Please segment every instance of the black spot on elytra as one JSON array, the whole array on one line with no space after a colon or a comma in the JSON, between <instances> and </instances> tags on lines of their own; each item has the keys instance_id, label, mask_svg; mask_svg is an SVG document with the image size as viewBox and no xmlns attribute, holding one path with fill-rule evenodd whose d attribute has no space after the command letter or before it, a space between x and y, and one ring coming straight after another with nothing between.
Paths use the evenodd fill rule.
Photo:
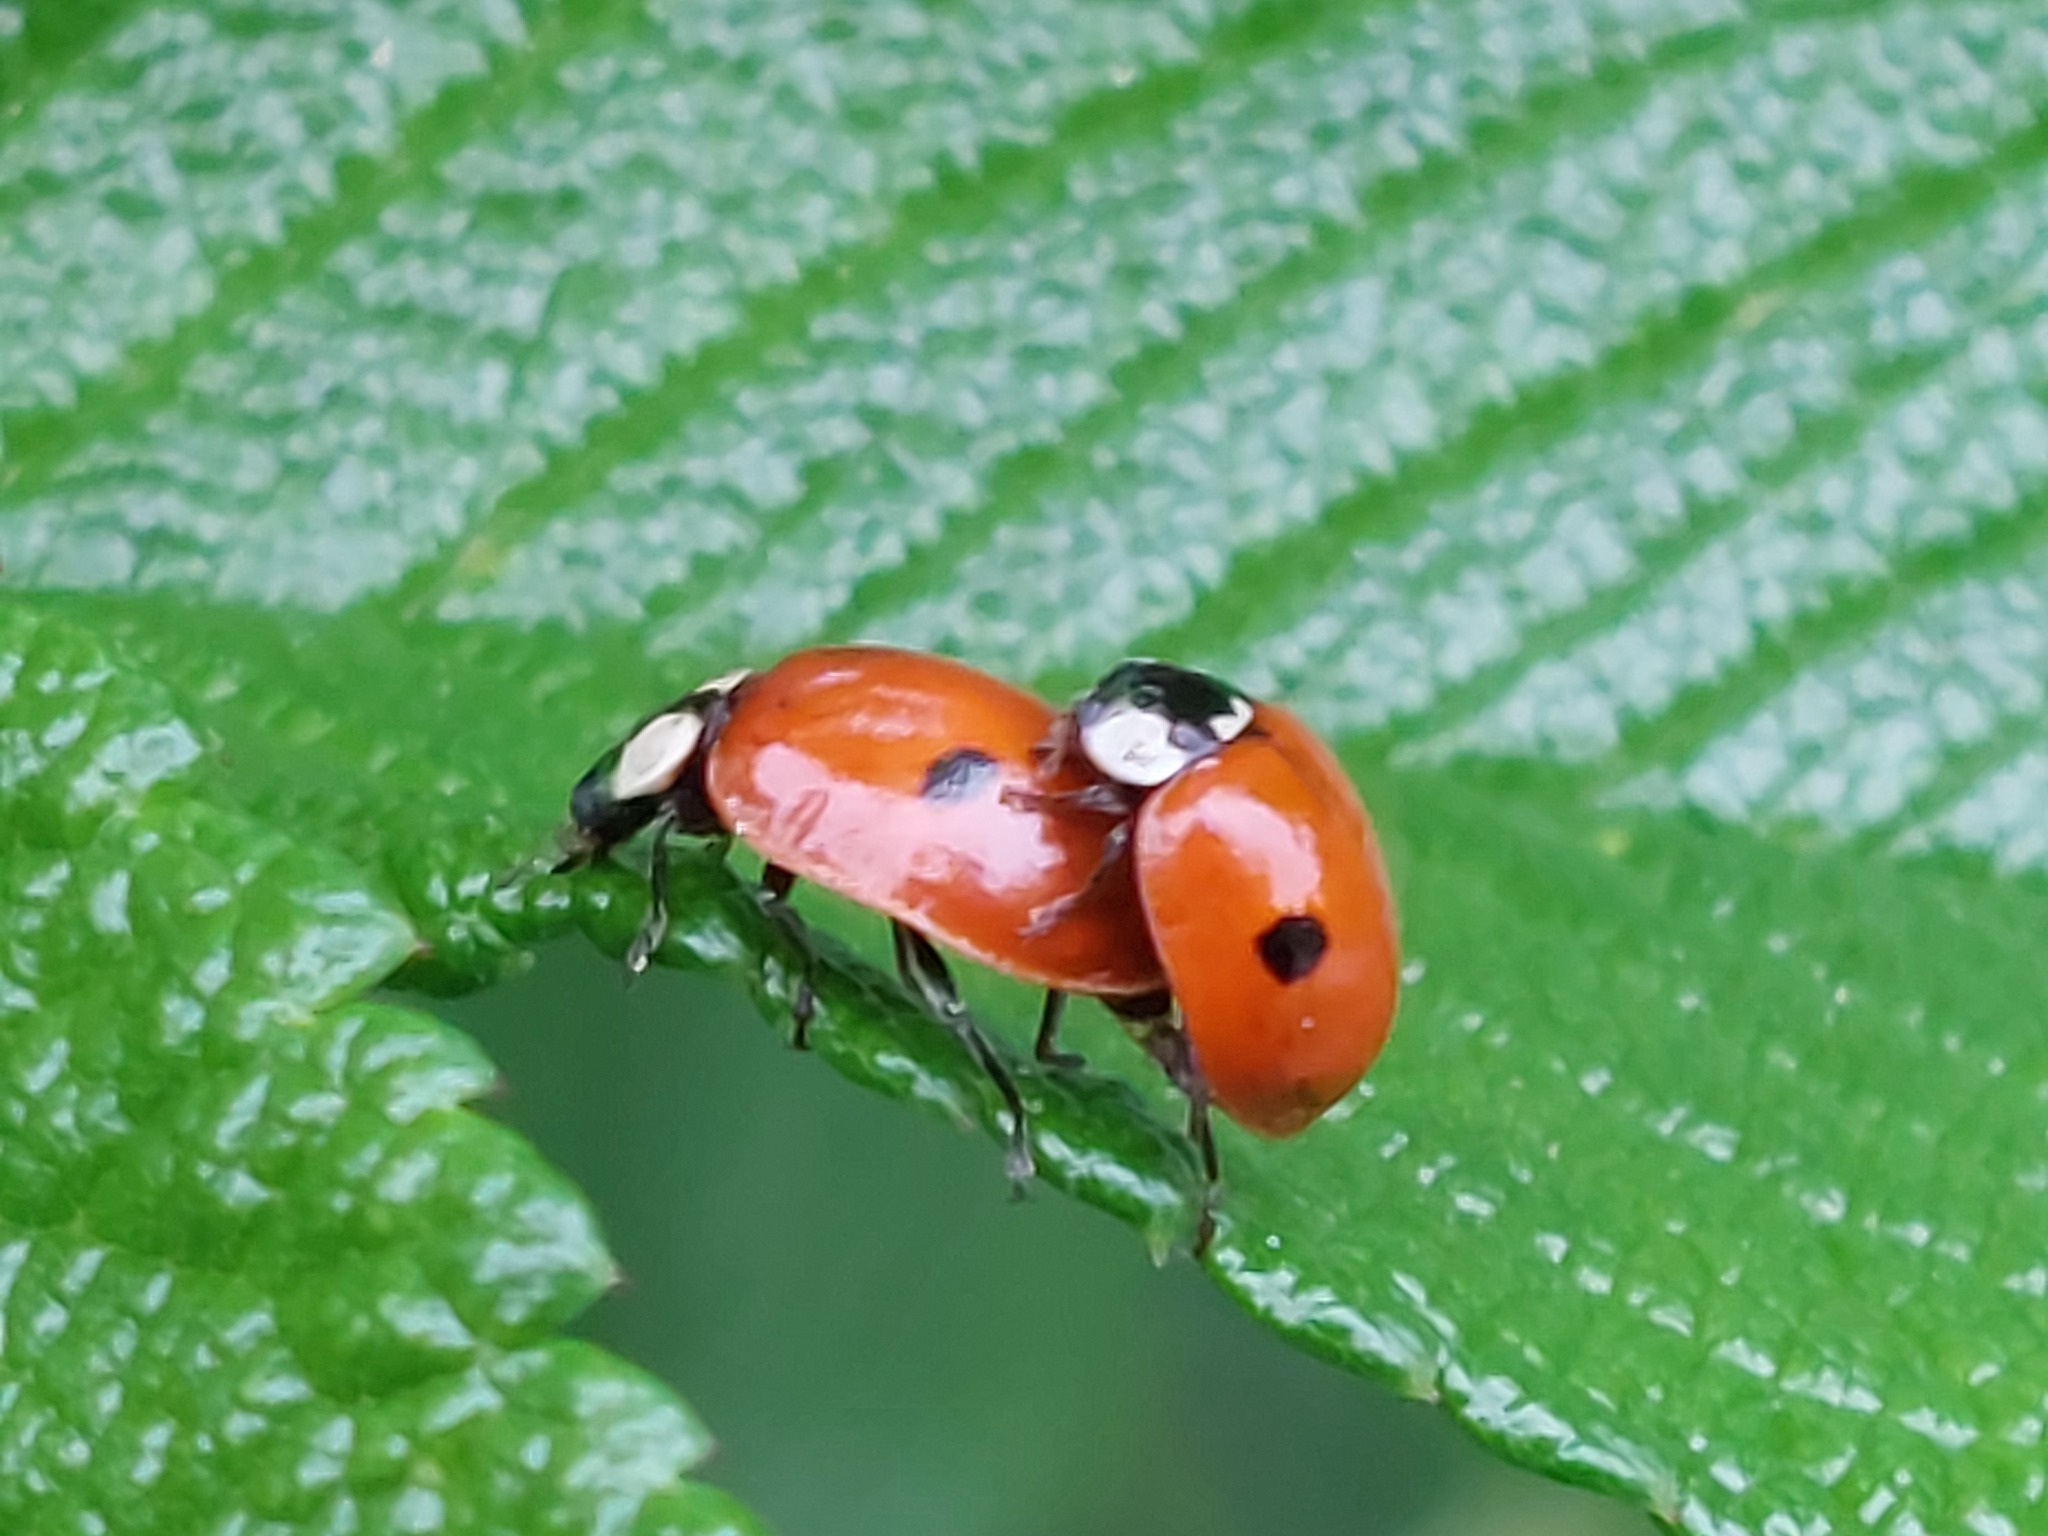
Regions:
<instances>
[{"instance_id":1,"label":"black spot on elytra","mask_svg":"<svg viewBox=\"0 0 2048 1536\"><path fill-rule=\"evenodd\" d=\"M1260 935L1256 944L1262 962L1276 980L1287 985L1300 980L1315 970L1327 947L1328 936L1323 924L1315 917L1307 915L1291 915L1279 919Z\"/></svg>"},{"instance_id":2,"label":"black spot on elytra","mask_svg":"<svg viewBox=\"0 0 2048 1536\"><path fill-rule=\"evenodd\" d=\"M978 749L967 747L952 750L935 759L927 768L920 791L922 798L940 801L955 801L972 797L993 782L998 772L997 760Z\"/></svg>"}]
</instances>

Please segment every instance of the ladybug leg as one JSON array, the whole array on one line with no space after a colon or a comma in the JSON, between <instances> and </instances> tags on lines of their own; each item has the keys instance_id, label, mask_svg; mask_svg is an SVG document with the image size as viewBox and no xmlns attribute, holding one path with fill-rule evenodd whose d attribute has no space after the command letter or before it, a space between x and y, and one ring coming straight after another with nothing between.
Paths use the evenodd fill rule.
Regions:
<instances>
[{"instance_id":1,"label":"ladybug leg","mask_svg":"<svg viewBox=\"0 0 2048 1536\"><path fill-rule=\"evenodd\" d=\"M1116 867L1126 859L1132 835L1132 823L1127 818L1114 826L1105 837L1098 861L1082 886L1032 910L1021 932L1027 938L1040 938L1098 893Z\"/></svg>"},{"instance_id":2,"label":"ladybug leg","mask_svg":"<svg viewBox=\"0 0 2048 1536\"><path fill-rule=\"evenodd\" d=\"M650 906L647 916L628 948L624 958L629 980L643 974L666 936L670 921L667 899L668 869L667 857L668 839L674 828L674 818L666 810L654 819L649 871Z\"/></svg>"},{"instance_id":3,"label":"ladybug leg","mask_svg":"<svg viewBox=\"0 0 2048 1536\"><path fill-rule=\"evenodd\" d=\"M1220 1191L1220 1163L1213 1133L1208 1085L1197 1064L1188 1037L1168 1013L1136 1023L1142 1045L1186 1099L1188 1106L1187 1133L1201 1160L1204 1183L1192 1251L1197 1261L1205 1255L1215 1234L1217 1201Z\"/></svg>"},{"instance_id":4,"label":"ladybug leg","mask_svg":"<svg viewBox=\"0 0 2048 1536\"><path fill-rule=\"evenodd\" d=\"M1003 787L1000 798L1005 805L1022 810L1067 810L1121 817L1129 816L1134 803L1131 791L1124 786L1103 782L1069 790L1039 790L1013 785Z\"/></svg>"},{"instance_id":5,"label":"ladybug leg","mask_svg":"<svg viewBox=\"0 0 2048 1536\"><path fill-rule=\"evenodd\" d=\"M1063 713L1055 719L1046 737L1033 746L1032 755L1042 771L1049 775L1058 773L1076 749L1074 723L1071 714Z\"/></svg>"},{"instance_id":6,"label":"ladybug leg","mask_svg":"<svg viewBox=\"0 0 2048 1536\"><path fill-rule=\"evenodd\" d=\"M1037 1061L1052 1068L1073 1070L1085 1066L1084 1058L1075 1053L1057 1050L1057 1034L1065 1009L1067 994L1057 989L1048 988L1034 1045L1034 1056Z\"/></svg>"},{"instance_id":7,"label":"ladybug leg","mask_svg":"<svg viewBox=\"0 0 2048 1536\"><path fill-rule=\"evenodd\" d=\"M1196 1086L1188 1092L1188 1114L1187 1131L1197 1148L1203 1164L1204 1186L1191 1255L1198 1261L1206 1255L1214 1238L1221 1181L1220 1162L1214 1138L1210 1104L1206 1082L1197 1072L1192 1080Z\"/></svg>"},{"instance_id":8,"label":"ladybug leg","mask_svg":"<svg viewBox=\"0 0 2048 1536\"><path fill-rule=\"evenodd\" d=\"M1005 1164L1015 1197L1021 1198L1035 1173L1025 1106L1013 1079L967 1011L941 955L923 935L897 921L892 928L898 973L950 1030L962 1041L1003 1099L1010 1116Z\"/></svg>"},{"instance_id":9,"label":"ladybug leg","mask_svg":"<svg viewBox=\"0 0 2048 1536\"><path fill-rule=\"evenodd\" d=\"M810 974L811 961L808 937L788 900L797 880L792 871L770 863L763 870L761 888L766 911L800 948L804 956L804 968L798 979L791 1005L792 1045L799 1050L809 1050L809 1029L815 1013L815 994Z\"/></svg>"}]
</instances>

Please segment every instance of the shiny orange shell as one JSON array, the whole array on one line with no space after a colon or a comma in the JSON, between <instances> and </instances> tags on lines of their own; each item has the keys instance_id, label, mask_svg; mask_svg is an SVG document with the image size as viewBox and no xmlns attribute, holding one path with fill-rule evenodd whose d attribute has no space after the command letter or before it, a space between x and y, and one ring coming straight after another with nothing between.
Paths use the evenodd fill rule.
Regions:
<instances>
[{"instance_id":1,"label":"shiny orange shell","mask_svg":"<svg viewBox=\"0 0 2048 1536\"><path fill-rule=\"evenodd\" d=\"M1391 901L1370 823L1346 774L1311 732L1287 710L1260 704L1245 735L1186 768L1149 796L1137 814L1134 842L1140 894L1200 1069L1218 1106L1252 1130L1279 1138L1303 1129L1358 1082L1387 1039L1396 1006L1399 962Z\"/></svg>"},{"instance_id":2,"label":"shiny orange shell","mask_svg":"<svg viewBox=\"0 0 2048 1536\"><path fill-rule=\"evenodd\" d=\"M706 761L707 798L725 825L773 865L896 919L983 965L1040 985L1089 995L1126 996L1156 991L1165 984L1125 865L1091 887L1114 819L1053 804L1006 801L1005 789L1039 792L1078 789L1090 781L1076 770L1043 771L1033 750L1053 729L1054 711L1037 698L946 658L876 647L823 647L797 653L743 683ZM1038 932L1034 917L1083 890L1086 894Z\"/></svg>"}]
</instances>

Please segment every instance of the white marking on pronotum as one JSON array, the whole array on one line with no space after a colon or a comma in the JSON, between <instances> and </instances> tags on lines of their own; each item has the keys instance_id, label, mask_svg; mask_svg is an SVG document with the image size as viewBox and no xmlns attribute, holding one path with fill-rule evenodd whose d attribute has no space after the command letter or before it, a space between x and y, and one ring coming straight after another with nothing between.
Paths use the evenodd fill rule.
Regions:
<instances>
[{"instance_id":1,"label":"white marking on pronotum","mask_svg":"<svg viewBox=\"0 0 2048 1536\"><path fill-rule=\"evenodd\" d=\"M1227 713L1211 717L1207 728L1220 744L1236 740L1250 724L1253 714L1253 707L1249 700L1240 696L1233 699Z\"/></svg>"},{"instance_id":2,"label":"white marking on pronotum","mask_svg":"<svg viewBox=\"0 0 2048 1536\"><path fill-rule=\"evenodd\" d=\"M644 724L623 747L611 778L610 790L613 800L626 801L666 792L674 786L700 742L704 729L703 717L692 710L658 716Z\"/></svg>"},{"instance_id":3,"label":"white marking on pronotum","mask_svg":"<svg viewBox=\"0 0 2048 1536\"><path fill-rule=\"evenodd\" d=\"M722 696L732 692L751 675L750 669L737 669L714 678L700 685L696 692L700 694L716 694Z\"/></svg>"},{"instance_id":4,"label":"white marking on pronotum","mask_svg":"<svg viewBox=\"0 0 2048 1536\"><path fill-rule=\"evenodd\" d=\"M1099 771L1119 782L1144 789L1158 786L1219 745L1238 739L1251 722L1253 709L1248 699L1234 698L1227 711L1200 722L1175 720L1170 714L1126 703L1112 704L1081 727L1082 749ZM1209 740L1194 740L1198 733L1205 734Z\"/></svg>"},{"instance_id":5,"label":"white marking on pronotum","mask_svg":"<svg viewBox=\"0 0 2048 1536\"><path fill-rule=\"evenodd\" d=\"M1112 705L1081 729L1083 751L1099 770L1111 778L1128 785L1149 788L1164 783L1194 760L1195 754L1175 744L1172 739L1173 722L1164 715L1128 705Z\"/></svg>"}]
</instances>

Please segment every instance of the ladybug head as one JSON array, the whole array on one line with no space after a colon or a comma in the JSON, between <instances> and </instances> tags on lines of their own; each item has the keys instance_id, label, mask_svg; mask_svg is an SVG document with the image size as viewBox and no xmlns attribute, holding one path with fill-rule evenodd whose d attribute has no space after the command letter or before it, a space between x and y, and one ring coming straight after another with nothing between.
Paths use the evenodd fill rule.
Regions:
<instances>
[{"instance_id":1,"label":"ladybug head","mask_svg":"<svg viewBox=\"0 0 2048 1536\"><path fill-rule=\"evenodd\" d=\"M562 856L557 872L582 866L627 840L665 813L685 833L717 829L703 796L703 758L729 712L733 695L750 674L737 671L706 683L641 721L625 738L606 752L575 785L570 798L570 821L561 833Z\"/></svg>"},{"instance_id":2,"label":"ladybug head","mask_svg":"<svg viewBox=\"0 0 2048 1536\"><path fill-rule=\"evenodd\" d=\"M1212 675L1158 661L1132 659L1113 668L1075 706L1072 717L1083 754L1097 771L1117 783L1139 788L1155 788L1201 758L1240 736L1252 721L1253 705L1247 697Z\"/></svg>"}]
</instances>

